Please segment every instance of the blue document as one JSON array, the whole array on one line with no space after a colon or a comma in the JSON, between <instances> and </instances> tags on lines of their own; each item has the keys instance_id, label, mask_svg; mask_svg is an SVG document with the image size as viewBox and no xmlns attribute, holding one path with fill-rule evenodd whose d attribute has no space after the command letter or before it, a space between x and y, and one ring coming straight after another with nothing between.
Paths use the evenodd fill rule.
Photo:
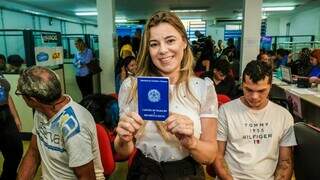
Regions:
<instances>
[{"instance_id":1,"label":"blue document","mask_svg":"<svg viewBox=\"0 0 320 180\"><path fill-rule=\"evenodd\" d=\"M169 79L165 77L139 77L137 78L138 82L138 111L140 116L145 120L152 120L163 121L168 117L169 113Z\"/></svg>"}]
</instances>

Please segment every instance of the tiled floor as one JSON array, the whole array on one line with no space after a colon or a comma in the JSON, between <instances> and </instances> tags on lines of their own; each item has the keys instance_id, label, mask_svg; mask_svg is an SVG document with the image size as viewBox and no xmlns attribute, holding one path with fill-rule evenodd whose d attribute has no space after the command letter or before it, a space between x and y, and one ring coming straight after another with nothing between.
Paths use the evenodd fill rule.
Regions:
<instances>
[{"instance_id":1,"label":"tiled floor","mask_svg":"<svg viewBox=\"0 0 320 180\"><path fill-rule=\"evenodd\" d=\"M127 167L128 167L126 162L119 162L118 164L117 162L116 168L113 174L109 179L112 180L125 180L126 178L127 171ZM25 153L29 145L29 141L24 141L23 143L24 149L24 153ZM41 174L41 172L40 167L35 178L35 180L40 180ZM0 172L1 174L2 168L3 158L1 152L0 154ZM207 174L206 176L206 180L214 180L214 178L210 177ZM292 179L293 180L295 180L294 176Z\"/></svg>"},{"instance_id":2,"label":"tiled floor","mask_svg":"<svg viewBox=\"0 0 320 180\"><path fill-rule=\"evenodd\" d=\"M126 179L127 169L127 163L125 162L120 162L122 163L117 163L117 165L114 173L110 178L110 180L124 180ZM29 141L23 141L24 153L24 155L29 145ZM2 171L3 157L1 153L0 151L0 175ZM39 167L37 174L35 178L35 180L40 180L41 178L41 171Z\"/></svg>"}]
</instances>

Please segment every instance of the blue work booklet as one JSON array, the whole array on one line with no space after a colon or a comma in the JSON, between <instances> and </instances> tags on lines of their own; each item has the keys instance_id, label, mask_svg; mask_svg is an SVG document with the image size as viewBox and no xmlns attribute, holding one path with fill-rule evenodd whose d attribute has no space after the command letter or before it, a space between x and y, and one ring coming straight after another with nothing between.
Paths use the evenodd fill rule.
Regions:
<instances>
[{"instance_id":1,"label":"blue work booklet","mask_svg":"<svg viewBox=\"0 0 320 180\"><path fill-rule=\"evenodd\" d=\"M138 111L140 116L145 120L152 120L163 121L168 117L169 113L169 78L163 77L139 77L137 78L138 84Z\"/></svg>"}]
</instances>

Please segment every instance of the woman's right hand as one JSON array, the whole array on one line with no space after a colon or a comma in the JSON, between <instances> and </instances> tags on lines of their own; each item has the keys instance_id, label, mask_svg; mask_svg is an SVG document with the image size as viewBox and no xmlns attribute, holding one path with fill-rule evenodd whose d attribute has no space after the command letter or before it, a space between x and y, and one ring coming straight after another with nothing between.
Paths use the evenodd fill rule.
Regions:
<instances>
[{"instance_id":1,"label":"woman's right hand","mask_svg":"<svg viewBox=\"0 0 320 180\"><path fill-rule=\"evenodd\" d=\"M121 141L125 142L129 142L132 141L134 136L138 131L144 123L143 119L140 116L140 115L135 112L130 112L120 117L120 120L116 129L116 131Z\"/></svg>"}]
</instances>

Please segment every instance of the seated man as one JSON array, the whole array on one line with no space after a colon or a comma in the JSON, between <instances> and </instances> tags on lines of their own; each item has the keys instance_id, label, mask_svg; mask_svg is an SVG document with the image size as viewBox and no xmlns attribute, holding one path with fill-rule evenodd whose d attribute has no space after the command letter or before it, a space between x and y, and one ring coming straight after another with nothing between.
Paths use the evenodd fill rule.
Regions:
<instances>
[{"instance_id":1,"label":"seated man","mask_svg":"<svg viewBox=\"0 0 320 180\"><path fill-rule=\"evenodd\" d=\"M290 180L293 172L292 146L296 145L295 135L293 129L293 118L287 110L280 106L268 100L268 96L272 83L272 70L266 63L259 61L251 61L245 68L242 76L243 80L242 84L243 88L244 96L234 100L220 107L219 112L217 137L218 143L218 154L214 166L219 179L245 179L249 180L266 179L283 179ZM228 170L224 165L225 161L228 166Z\"/></svg>"},{"instance_id":2,"label":"seated man","mask_svg":"<svg viewBox=\"0 0 320 180\"><path fill-rule=\"evenodd\" d=\"M214 84L216 91L217 94L222 94L226 95L231 98L234 96L235 85L235 81L234 80L229 74L231 70L231 68L230 63L226 60L219 60L216 64L213 70L213 78Z\"/></svg>"},{"instance_id":3,"label":"seated man","mask_svg":"<svg viewBox=\"0 0 320 180\"><path fill-rule=\"evenodd\" d=\"M215 89L217 94L222 94L228 96L229 98L233 98L235 95L235 82L233 78L230 74L231 69L231 65L230 64L227 60L223 59L220 59L214 64L213 71L207 72L200 76L201 78L208 77L212 79L214 83Z\"/></svg>"},{"instance_id":4,"label":"seated man","mask_svg":"<svg viewBox=\"0 0 320 180\"><path fill-rule=\"evenodd\" d=\"M103 168L101 163L95 123L92 116L86 109L75 102L68 95L63 95L61 85L58 77L55 72L47 68L39 66L34 66L23 71L20 76L17 87L16 95L21 95L28 106L35 109L34 118L34 127L32 131L33 135L27 152L20 166L17 179L33 179L38 167L41 161L42 173L42 179L46 180L61 179L104 179Z\"/></svg>"}]
</instances>

